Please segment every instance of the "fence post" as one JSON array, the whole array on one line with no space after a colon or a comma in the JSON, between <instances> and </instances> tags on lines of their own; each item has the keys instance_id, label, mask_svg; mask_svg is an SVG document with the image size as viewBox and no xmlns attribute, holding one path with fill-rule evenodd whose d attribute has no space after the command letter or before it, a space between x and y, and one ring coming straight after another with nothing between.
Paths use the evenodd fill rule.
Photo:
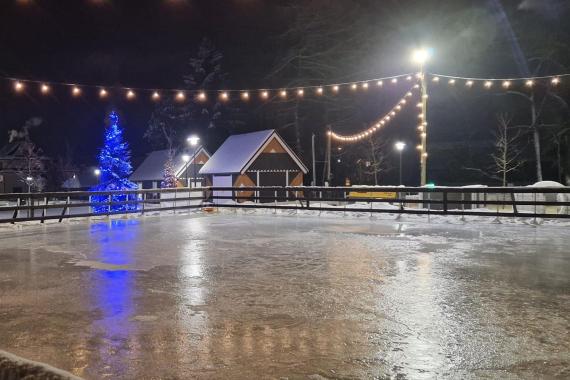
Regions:
<instances>
[{"instance_id":1,"label":"fence post","mask_svg":"<svg viewBox=\"0 0 570 380\"><path fill-rule=\"evenodd\" d=\"M45 206L49 205L48 204L48 197L44 197L44 208L42 210L42 215L40 223L42 223L43 224L45 220L45 215L46 217L47 210Z\"/></svg>"},{"instance_id":2,"label":"fence post","mask_svg":"<svg viewBox=\"0 0 570 380\"><path fill-rule=\"evenodd\" d=\"M431 209L431 192L428 191L427 193L428 203L428 222L430 222L431 218L431 213L430 215Z\"/></svg>"},{"instance_id":3,"label":"fence post","mask_svg":"<svg viewBox=\"0 0 570 380\"><path fill-rule=\"evenodd\" d=\"M448 202L447 204L448 198L448 194L446 190L443 190L442 194L443 198L443 208L444 214L447 214L448 212Z\"/></svg>"},{"instance_id":4,"label":"fence post","mask_svg":"<svg viewBox=\"0 0 570 380\"><path fill-rule=\"evenodd\" d=\"M465 222L465 213L464 215L465 208L464 197L465 199L465 195L462 191L461 196L461 204L462 214L460 218L461 221L464 222Z\"/></svg>"},{"instance_id":5,"label":"fence post","mask_svg":"<svg viewBox=\"0 0 570 380\"><path fill-rule=\"evenodd\" d=\"M343 207L344 205L343 217L346 217L347 198L347 193L344 189L343 191L343 195L344 201Z\"/></svg>"},{"instance_id":6,"label":"fence post","mask_svg":"<svg viewBox=\"0 0 570 380\"><path fill-rule=\"evenodd\" d=\"M110 217L110 214L112 210L112 206L111 204L113 201L112 195L110 192L108 195L108 203L109 203L107 207L107 217Z\"/></svg>"},{"instance_id":7,"label":"fence post","mask_svg":"<svg viewBox=\"0 0 570 380\"><path fill-rule=\"evenodd\" d=\"M537 203L536 205L537 199L537 194L535 189L533 194L534 204L534 215L533 224L536 225L538 224L536 215L537 213Z\"/></svg>"},{"instance_id":8,"label":"fence post","mask_svg":"<svg viewBox=\"0 0 570 380\"><path fill-rule=\"evenodd\" d=\"M274 214L278 213L277 212L277 190L275 190L274 193Z\"/></svg>"}]
</instances>

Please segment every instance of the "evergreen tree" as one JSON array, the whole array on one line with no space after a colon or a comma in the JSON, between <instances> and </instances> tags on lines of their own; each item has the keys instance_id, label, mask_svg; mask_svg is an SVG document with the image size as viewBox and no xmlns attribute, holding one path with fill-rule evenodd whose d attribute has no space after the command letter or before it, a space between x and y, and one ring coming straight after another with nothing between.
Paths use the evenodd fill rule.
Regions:
<instances>
[{"instance_id":1,"label":"evergreen tree","mask_svg":"<svg viewBox=\"0 0 570 380\"><path fill-rule=\"evenodd\" d=\"M113 110L109 116L109 125L105 132L105 140L104 145L98 156L99 166L101 172L99 184L91 189L93 191L109 191L132 190L137 189L137 185L129 181L129 177L132 172L132 166L130 162L130 150L127 143L123 138L123 131L119 125L119 115ZM112 202L119 202L136 200L136 195L132 194L117 194L112 196ZM125 205L112 205L110 211L136 210L136 204L129 204ZM109 196L92 196L92 202L108 202ZM107 206L92 207L96 213L101 213L109 211Z\"/></svg>"},{"instance_id":2,"label":"evergreen tree","mask_svg":"<svg viewBox=\"0 0 570 380\"><path fill-rule=\"evenodd\" d=\"M169 154L169 157L164 166L163 179L161 183L161 188L173 188L177 187L177 178L174 170L173 155L172 150Z\"/></svg>"}]
</instances>

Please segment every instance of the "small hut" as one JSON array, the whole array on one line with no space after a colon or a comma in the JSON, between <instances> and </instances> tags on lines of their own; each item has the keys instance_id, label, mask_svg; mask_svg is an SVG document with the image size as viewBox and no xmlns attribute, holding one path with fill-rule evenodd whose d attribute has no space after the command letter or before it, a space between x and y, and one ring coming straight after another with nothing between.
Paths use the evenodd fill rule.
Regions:
<instances>
[{"instance_id":1,"label":"small hut","mask_svg":"<svg viewBox=\"0 0 570 380\"><path fill-rule=\"evenodd\" d=\"M265 186L303 186L303 179L308 170L301 160L285 142L275 130L264 130L256 132L234 135L229 137L202 168L199 173L205 176L207 184L216 187L242 187ZM242 191L238 196L249 197L254 196L252 191ZM261 191L260 196L272 196L273 192L265 194ZM218 192L214 195L230 195Z\"/></svg>"},{"instance_id":2,"label":"small hut","mask_svg":"<svg viewBox=\"0 0 570 380\"><path fill-rule=\"evenodd\" d=\"M178 180L179 186L190 187L202 186L202 177L198 174L203 165L209 160L210 154L202 147L198 147L187 151L180 152L173 157L173 162L174 172ZM155 189L160 188L164 175L164 171L165 165L169 158L170 150L160 150L151 152L132 174L129 179L137 184L140 189ZM183 159L188 157L188 162Z\"/></svg>"}]
</instances>

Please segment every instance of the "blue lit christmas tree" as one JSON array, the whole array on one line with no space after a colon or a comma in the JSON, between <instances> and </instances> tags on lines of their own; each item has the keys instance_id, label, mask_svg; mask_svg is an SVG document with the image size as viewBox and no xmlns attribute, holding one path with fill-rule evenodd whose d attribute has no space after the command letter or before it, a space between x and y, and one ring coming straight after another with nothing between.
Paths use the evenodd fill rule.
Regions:
<instances>
[{"instance_id":1,"label":"blue lit christmas tree","mask_svg":"<svg viewBox=\"0 0 570 380\"><path fill-rule=\"evenodd\" d=\"M137 185L129 181L129 177L132 172L132 166L130 162L130 150L127 143L123 138L123 131L119 125L119 115L113 110L109 115L109 125L105 132L105 140L104 145L98 156L99 166L101 172L99 184L91 189L93 191L109 191L132 190L137 189ZM93 206L94 213L101 213L117 211L136 210L137 204L131 204L107 206ZM119 194L112 195L112 202L136 201L136 194ZM98 202L109 202L109 197L105 195L95 195L91 197L93 203Z\"/></svg>"}]
</instances>

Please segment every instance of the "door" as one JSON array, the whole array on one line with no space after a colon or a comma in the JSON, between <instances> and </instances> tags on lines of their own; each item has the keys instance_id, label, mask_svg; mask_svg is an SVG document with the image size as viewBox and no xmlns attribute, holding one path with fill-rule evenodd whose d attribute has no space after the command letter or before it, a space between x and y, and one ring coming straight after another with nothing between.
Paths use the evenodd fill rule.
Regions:
<instances>
[{"instance_id":1,"label":"door","mask_svg":"<svg viewBox=\"0 0 570 380\"><path fill-rule=\"evenodd\" d=\"M232 179L232 175L222 176L214 175L212 181L212 187L233 187ZM214 197L221 196L232 196L232 191L214 191L213 193ZM229 203L234 202L230 199L218 199L214 198L214 203Z\"/></svg>"}]
</instances>

